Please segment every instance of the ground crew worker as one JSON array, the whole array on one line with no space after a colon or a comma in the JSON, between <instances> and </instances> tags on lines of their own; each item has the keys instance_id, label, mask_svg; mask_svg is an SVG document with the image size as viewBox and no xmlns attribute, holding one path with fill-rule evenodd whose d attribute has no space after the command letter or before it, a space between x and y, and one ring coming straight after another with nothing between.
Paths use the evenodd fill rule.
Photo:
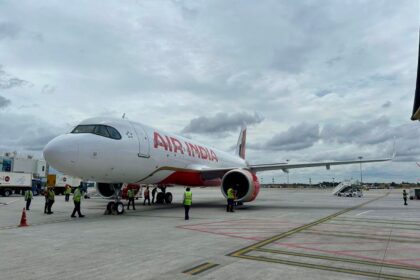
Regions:
<instances>
[{"instance_id":1,"label":"ground crew worker","mask_svg":"<svg viewBox=\"0 0 420 280\"><path fill-rule=\"evenodd\" d=\"M149 188L148 186L144 192L144 201L143 205L147 204L146 203L146 199L148 201L148 205L151 205L150 200L150 193Z\"/></svg>"},{"instance_id":2,"label":"ground crew worker","mask_svg":"<svg viewBox=\"0 0 420 280\"><path fill-rule=\"evenodd\" d=\"M152 191L152 204L156 203L155 202L155 196L157 191L157 187L154 187Z\"/></svg>"},{"instance_id":3,"label":"ground crew worker","mask_svg":"<svg viewBox=\"0 0 420 280\"><path fill-rule=\"evenodd\" d=\"M403 190L403 195L404 205L408 205L407 202L407 194L406 190Z\"/></svg>"},{"instance_id":4,"label":"ground crew worker","mask_svg":"<svg viewBox=\"0 0 420 280\"><path fill-rule=\"evenodd\" d=\"M66 185L65 194L65 201L68 202L69 200L69 199L71 192L71 187L68 185Z\"/></svg>"},{"instance_id":5,"label":"ground crew worker","mask_svg":"<svg viewBox=\"0 0 420 280\"><path fill-rule=\"evenodd\" d=\"M234 205L234 200L235 196L233 188L229 188L227 192L227 210L225 211L230 212L234 212L234 211L233 207L234 209L233 203Z\"/></svg>"},{"instance_id":6,"label":"ground crew worker","mask_svg":"<svg viewBox=\"0 0 420 280\"><path fill-rule=\"evenodd\" d=\"M128 207L130 207L130 203L132 203L133 209L133 210L137 210L135 208L135 196L134 191L133 189L129 189L127 192L128 200L127 210L131 209Z\"/></svg>"},{"instance_id":7,"label":"ground crew worker","mask_svg":"<svg viewBox=\"0 0 420 280\"><path fill-rule=\"evenodd\" d=\"M77 217L75 215L77 211L79 217L82 218L85 216L83 214L82 216L80 209L82 193L80 186L79 187L75 189L73 196L74 206L75 206L71 216L73 218Z\"/></svg>"},{"instance_id":8,"label":"ground crew worker","mask_svg":"<svg viewBox=\"0 0 420 280\"><path fill-rule=\"evenodd\" d=\"M30 206L32 198L33 198L33 194L31 190L26 190L25 193L26 209L26 210L30 210Z\"/></svg>"},{"instance_id":9,"label":"ground crew worker","mask_svg":"<svg viewBox=\"0 0 420 280\"><path fill-rule=\"evenodd\" d=\"M53 214L53 212L51 210L53 203L54 205L55 199L55 193L53 187L50 187L48 191L48 209L47 214Z\"/></svg>"},{"instance_id":10,"label":"ground crew worker","mask_svg":"<svg viewBox=\"0 0 420 280\"><path fill-rule=\"evenodd\" d=\"M185 192L184 191L183 203L185 211L185 220L189 220L189 212L192 202L192 191L191 193L190 188L187 188Z\"/></svg>"},{"instance_id":11,"label":"ground crew worker","mask_svg":"<svg viewBox=\"0 0 420 280\"><path fill-rule=\"evenodd\" d=\"M48 207L49 203L48 197L49 187L50 189L49 185L44 191L45 202L44 209L44 214L48 213L47 212Z\"/></svg>"}]
</instances>

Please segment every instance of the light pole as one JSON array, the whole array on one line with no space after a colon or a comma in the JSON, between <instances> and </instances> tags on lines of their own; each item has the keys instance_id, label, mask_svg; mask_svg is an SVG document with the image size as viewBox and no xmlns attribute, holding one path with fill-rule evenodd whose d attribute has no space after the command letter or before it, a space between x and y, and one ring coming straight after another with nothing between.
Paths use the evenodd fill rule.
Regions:
<instances>
[{"instance_id":1,"label":"light pole","mask_svg":"<svg viewBox=\"0 0 420 280\"><path fill-rule=\"evenodd\" d=\"M361 161L363 158L364 157L360 156L357 158L360 160L360 184L362 187L362 181L363 183L362 177L363 179L362 174L362 162Z\"/></svg>"},{"instance_id":2,"label":"light pole","mask_svg":"<svg viewBox=\"0 0 420 280\"><path fill-rule=\"evenodd\" d=\"M287 170L287 183L289 186L289 170ZM286 159L287 164L289 161L289 159Z\"/></svg>"},{"instance_id":3,"label":"light pole","mask_svg":"<svg viewBox=\"0 0 420 280\"><path fill-rule=\"evenodd\" d=\"M332 177L333 185L333 189L335 186L334 181L335 179L336 178Z\"/></svg>"}]
</instances>

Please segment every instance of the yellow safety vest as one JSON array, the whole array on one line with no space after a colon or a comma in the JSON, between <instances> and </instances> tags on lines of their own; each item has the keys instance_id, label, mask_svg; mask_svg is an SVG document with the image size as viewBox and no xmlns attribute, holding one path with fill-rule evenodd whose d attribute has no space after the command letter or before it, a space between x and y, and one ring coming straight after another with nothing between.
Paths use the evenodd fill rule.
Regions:
<instances>
[{"instance_id":1,"label":"yellow safety vest","mask_svg":"<svg viewBox=\"0 0 420 280\"><path fill-rule=\"evenodd\" d=\"M52 201L56 200L55 199L55 194L53 190L49 190L48 193L48 199Z\"/></svg>"},{"instance_id":2,"label":"yellow safety vest","mask_svg":"<svg viewBox=\"0 0 420 280\"><path fill-rule=\"evenodd\" d=\"M130 190L132 189L128 190L127 194L128 198L134 198L134 190Z\"/></svg>"},{"instance_id":3,"label":"yellow safety vest","mask_svg":"<svg viewBox=\"0 0 420 280\"><path fill-rule=\"evenodd\" d=\"M184 196L184 203L182 204L189 206L192 204L192 192L190 191L185 191Z\"/></svg>"},{"instance_id":4,"label":"yellow safety vest","mask_svg":"<svg viewBox=\"0 0 420 280\"><path fill-rule=\"evenodd\" d=\"M33 195L32 197L32 191L28 190L26 191L25 192L25 200L32 199Z\"/></svg>"},{"instance_id":5,"label":"yellow safety vest","mask_svg":"<svg viewBox=\"0 0 420 280\"><path fill-rule=\"evenodd\" d=\"M227 198L230 199L234 199L235 198L234 195L234 190L231 188L229 188L227 192Z\"/></svg>"},{"instance_id":6,"label":"yellow safety vest","mask_svg":"<svg viewBox=\"0 0 420 280\"><path fill-rule=\"evenodd\" d=\"M80 202L81 200L81 196L82 196L81 192L79 188L77 188L74 192L73 196L73 200L76 202Z\"/></svg>"}]
</instances>

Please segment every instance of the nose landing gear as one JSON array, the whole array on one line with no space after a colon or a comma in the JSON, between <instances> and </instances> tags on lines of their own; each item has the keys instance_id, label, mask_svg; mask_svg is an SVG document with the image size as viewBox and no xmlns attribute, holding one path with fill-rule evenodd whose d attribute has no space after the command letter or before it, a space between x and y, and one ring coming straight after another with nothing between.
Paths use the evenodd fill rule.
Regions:
<instances>
[{"instance_id":1,"label":"nose landing gear","mask_svg":"<svg viewBox=\"0 0 420 280\"><path fill-rule=\"evenodd\" d=\"M113 187L115 195L115 201L110 201L107 205L106 214L111 214L116 213L117 215L121 215L124 213L124 209L125 209L124 205L121 201L121 194L122 184L114 184Z\"/></svg>"}]
</instances>

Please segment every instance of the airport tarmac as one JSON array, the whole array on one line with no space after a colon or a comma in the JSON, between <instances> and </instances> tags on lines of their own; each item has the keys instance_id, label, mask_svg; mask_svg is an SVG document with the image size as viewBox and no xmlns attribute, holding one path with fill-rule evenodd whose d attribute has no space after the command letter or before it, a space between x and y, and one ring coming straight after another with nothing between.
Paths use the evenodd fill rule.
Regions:
<instances>
[{"instance_id":1,"label":"airport tarmac","mask_svg":"<svg viewBox=\"0 0 420 280\"><path fill-rule=\"evenodd\" d=\"M330 190L262 189L256 201L242 206L234 213L226 213L225 202L218 188L193 188L193 204L189 221L184 221L181 200L183 189L179 187L170 189L174 196L174 204L166 206L143 206L137 201L137 211L130 210L121 216L114 215L110 216L103 215L107 201L100 199L82 200L82 211L87 217L71 219L72 202L65 203L63 196L57 196L52 215L43 214L44 197L34 198L31 209L27 214L29 227L18 228L24 201L22 197L0 197L0 279L236 279L420 279L420 201L408 201L409 206L403 206L401 190L373 190L366 192L364 198L342 198L330 196Z\"/></svg>"}]
</instances>

